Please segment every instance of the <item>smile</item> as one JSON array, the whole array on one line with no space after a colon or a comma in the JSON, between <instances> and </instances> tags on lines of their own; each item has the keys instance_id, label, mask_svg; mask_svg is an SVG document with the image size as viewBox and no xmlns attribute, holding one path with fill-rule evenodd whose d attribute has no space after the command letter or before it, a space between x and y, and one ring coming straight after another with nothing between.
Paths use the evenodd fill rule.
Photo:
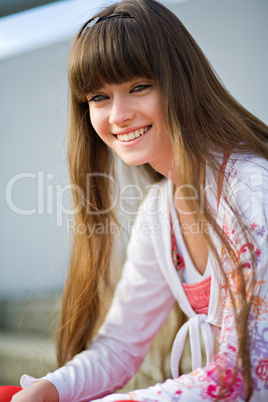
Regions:
<instances>
[{"instance_id":1,"label":"smile","mask_svg":"<svg viewBox=\"0 0 268 402\"><path fill-rule=\"evenodd\" d=\"M148 127L144 127L138 130L133 131L128 133L129 134L124 134L116 135L119 140L123 142L128 142L134 140L139 137L141 136L148 131L151 127L152 126L146 126Z\"/></svg>"}]
</instances>

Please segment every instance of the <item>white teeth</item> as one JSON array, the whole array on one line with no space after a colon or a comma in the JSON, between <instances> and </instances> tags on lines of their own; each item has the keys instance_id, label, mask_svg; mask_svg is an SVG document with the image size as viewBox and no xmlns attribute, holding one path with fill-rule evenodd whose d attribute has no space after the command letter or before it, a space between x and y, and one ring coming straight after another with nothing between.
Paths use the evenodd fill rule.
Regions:
<instances>
[{"instance_id":1,"label":"white teeth","mask_svg":"<svg viewBox=\"0 0 268 402\"><path fill-rule=\"evenodd\" d=\"M142 128L140 130L136 130L131 132L127 134L123 134L117 135L117 137L120 141L124 141L125 142L130 141L136 138L137 138L142 135L149 130L150 126L146 126L148 127Z\"/></svg>"}]
</instances>

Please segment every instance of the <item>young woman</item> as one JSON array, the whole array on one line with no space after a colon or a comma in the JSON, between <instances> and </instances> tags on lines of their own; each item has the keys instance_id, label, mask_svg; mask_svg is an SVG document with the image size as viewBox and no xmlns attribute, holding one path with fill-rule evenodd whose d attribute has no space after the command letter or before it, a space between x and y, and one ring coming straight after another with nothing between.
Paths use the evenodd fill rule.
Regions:
<instances>
[{"instance_id":1,"label":"young woman","mask_svg":"<svg viewBox=\"0 0 268 402\"><path fill-rule=\"evenodd\" d=\"M73 250L64 295L61 323L57 345L60 368L40 380L24 375L21 382L25 389L12 397L14 402L62 401L117 400L153 401L199 401L206 400L265 401L268 396L268 286L267 267L268 259L267 236L268 191L267 157L268 128L234 100L218 80L201 50L179 20L162 5L153 0L126 0L106 8L84 25L75 39L71 54L69 71L70 95L69 158L71 181L79 191L74 191L74 202L79 212L76 216L77 230L74 235ZM97 335L93 336L98 322L101 301L105 296L105 285L108 280L114 235L109 230L104 233L93 228L116 222L112 181L114 152L128 165L144 167L144 172L150 172L155 182L140 207L132 230L122 277L116 289L111 308ZM129 394L115 394L137 371L154 337L166 319L175 302L189 318L176 335L171 352L171 366L173 378L149 388L135 391ZM186 337L189 332L192 357L192 373L179 376L178 367ZM205 343L206 363L202 368L199 331Z\"/></svg>"}]
</instances>

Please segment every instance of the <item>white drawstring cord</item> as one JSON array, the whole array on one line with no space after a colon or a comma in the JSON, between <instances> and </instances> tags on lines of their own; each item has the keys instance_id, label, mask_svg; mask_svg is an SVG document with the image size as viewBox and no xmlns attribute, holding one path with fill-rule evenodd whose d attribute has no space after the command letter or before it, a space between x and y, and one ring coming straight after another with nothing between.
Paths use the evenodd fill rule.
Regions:
<instances>
[{"instance_id":1,"label":"white drawstring cord","mask_svg":"<svg viewBox=\"0 0 268 402\"><path fill-rule=\"evenodd\" d=\"M201 329L206 351L207 363L208 364L212 361L213 357L213 353L214 343L212 331L210 325L207 321L207 314L200 314L192 317L181 327L176 336L173 345L171 355L171 370L173 378L177 378L179 375L179 364L184 347L187 334L189 330L190 346L191 346L192 362L192 371L202 366L202 360L200 340L200 335L199 330Z\"/></svg>"}]
</instances>

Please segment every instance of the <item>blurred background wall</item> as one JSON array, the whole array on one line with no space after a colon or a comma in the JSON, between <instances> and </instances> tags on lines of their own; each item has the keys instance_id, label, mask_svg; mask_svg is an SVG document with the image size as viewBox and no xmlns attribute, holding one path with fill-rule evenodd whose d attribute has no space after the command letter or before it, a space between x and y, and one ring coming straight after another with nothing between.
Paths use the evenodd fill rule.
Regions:
<instances>
[{"instance_id":1,"label":"blurred background wall","mask_svg":"<svg viewBox=\"0 0 268 402\"><path fill-rule=\"evenodd\" d=\"M67 125L67 60L72 39L79 26L92 15L102 4L107 5L114 1L88 0L69 0L55 2L28 10L30 1L21 3L23 12L10 15L5 5L16 2L0 1L0 25L0 180L1 195L0 202L1 223L0 228L0 373L5 373L0 382L11 382L6 363L12 360L7 353L8 347L17 363L19 352L17 334L21 339L27 333L24 339L24 350L31 336L30 344L40 348L40 342L35 339L33 333L46 332L52 317L50 313L54 294L62 290L68 263L70 214L68 201L69 193L65 137ZM199 44L229 91L249 110L268 124L268 80L267 75L268 53L268 0L171 0L162 2L176 13ZM19 372L26 370L30 363L25 357L21 356L21 365L17 364L17 371L14 375L14 366L8 368L17 384ZM30 305L24 304L24 300L33 300ZM9 346L13 336L15 341ZM48 352L44 346L44 356ZM33 1L32 6L39 5ZM32 374L36 373L35 365Z\"/></svg>"},{"instance_id":2,"label":"blurred background wall","mask_svg":"<svg viewBox=\"0 0 268 402\"><path fill-rule=\"evenodd\" d=\"M27 293L40 287L44 290L62 287L67 264L68 248L68 179L64 138L67 125L67 59L72 37L83 21L90 17L102 1L87 1L73 0L54 3L0 19L0 82L1 188L0 211L1 216L0 237L1 244L0 263L1 274L0 295ZM268 122L268 82L267 73L268 51L268 0L199 0L177 1L162 1L178 15L200 45L222 80L233 95L246 107L264 121Z\"/></svg>"},{"instance_id":3,"label":"blurred background wall","mask_svg":"<svg viewBox=\"0 0 268 402\"><path fill-rule=\"evenodd\" d=\"M33 9L33 8L43 6L41 5L46 5L50 3L54 3L57 1L61 1L59 0L11 0L13 1L7 0L1 0L0 18L1 17L2 17L21 12L22 11Z\"/></svg>"}]
</instances>

